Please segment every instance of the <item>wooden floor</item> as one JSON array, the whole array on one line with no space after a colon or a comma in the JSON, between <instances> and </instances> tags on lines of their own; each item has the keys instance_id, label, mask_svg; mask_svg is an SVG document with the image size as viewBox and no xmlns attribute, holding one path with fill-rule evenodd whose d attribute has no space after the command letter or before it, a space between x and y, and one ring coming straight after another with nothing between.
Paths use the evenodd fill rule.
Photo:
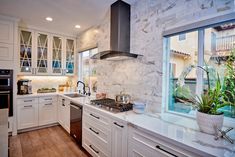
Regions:
<instances>
[{"instance_id":1,"label":"wooden floor","mask_svg":"<svg viewBox=\"0 0 235 157\"><path fill-rule=\"evenodd\" d=\"M16 136L10 137L10 152L9 150L10 157L88 157L89 155L75 143L73 139L59 126L56 126L52 127L39 130L23 133Z\"/></svg>"}]
</instances>

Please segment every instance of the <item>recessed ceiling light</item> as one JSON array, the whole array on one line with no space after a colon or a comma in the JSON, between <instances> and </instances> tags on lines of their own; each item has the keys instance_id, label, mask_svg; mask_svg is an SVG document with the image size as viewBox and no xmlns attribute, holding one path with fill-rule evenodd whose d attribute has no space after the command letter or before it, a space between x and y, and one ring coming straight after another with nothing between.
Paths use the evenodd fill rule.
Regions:
<instances>
[{"instance_id":1,"label":"recessed ceiling light","mask_svg":"<svg viewBox=\"0 0 235 157\"><path fill-rule=\"evenodd\" d=\"M53 18L51 17L46 17L46 20L49 21L53 21Z\"/></svg>"},{"instance_id":2,"label":"recessed ceiling light","mask_svg":"<svg viewBox=\"0 0 235 157\"><path fill-rule=\"evenodd\" d=\"M79 25L75 25L75 28L81 28L81 26Z\"/></svg>"}]
</instances>

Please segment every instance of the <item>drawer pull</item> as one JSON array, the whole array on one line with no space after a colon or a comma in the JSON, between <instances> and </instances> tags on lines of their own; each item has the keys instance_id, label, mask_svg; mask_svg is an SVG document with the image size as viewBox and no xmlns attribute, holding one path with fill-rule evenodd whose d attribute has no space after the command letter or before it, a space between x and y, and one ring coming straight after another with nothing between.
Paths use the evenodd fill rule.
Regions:
<instances>
[{"instance_id":1,"label":"drawer pull","mask_svg":"<svg viewBox=\"0 0 235 157\"><path fill-rule=\"evenodd\" d=\"M89 146L95 153L99 154L99 151L95 150L92 146L93 145L89 145Z\"/></svg>"},{"instance_id":2,"label":"drawer pull","mask_svg":"<svg viewBox=\"0 0 235 157\"><path fill-rule=\"evenodd\" d=\"M32 102L34 100L24 100L24 102Z\"/></svg>"},{"instance_id":3,"label":"drawer pull","mask_svg":"<svg viewBox=\"0 0 235 157\"><path fill-rule=\"evenodd\" d=\"M52 100L52 98L45 98L47 99L43 99L46 100Z\"/></svg>"},{"instance_id":4,"label":"drawer pull","mask_svg":"<svg viewBox=\"0 0 235 157\"><path fill-rule=\"evenodd\" d=\"M89 115L97 119L99 119L101 118L92 114Z\"/></svg>"},{"instance_id":5,"label":"drawer pull","mask_svg":"<svg viewBox=\"0 0 235 157\"><path fill-rule=\"evenodd\" d=\"M91 128L89 128L91 131L98 135L100 133Z\"/></svg>"},{"instance_id":6,"label":"drawer pull","mask_svg":"<svg viewBox=\"0 0 235 157\"><path fill-rule=\"evenodd\" d=\"M62 106L65 106L65 104L62 104Z\"/></svg>"},{"instance_id":7,"label":"drawer pull","mask_svg":"<svg viewBox=\"0 0 235 157\"><path fill-rule=\"evenodd\" d=\"M178 156L162 148L158 145L155 147L160 150L173 156L174 157L178 157Z\"/></svg>"},{"instance_id":8,"label":"drawer pull","mask_svg":"<svg viewBox=\"0 0 235 157\"><path fill-rule=\"evenodd\" d=\"M52 105L52 103L47 103L49 104L43 104L46 106Z\"/></svg>"},{"instance_id":9,"label":"drawer pull","mask_svg":"<svg viewBox=\"0 0 235 157\"><path fill-rule=\"evenodd\" d=\"M114 122L115 125L121 128L124 128L124 126L119 124L116 122Z\"/></svg>"},{"instance_id":10,"label":"drawer pull","mask_svg":"<svg viewBox=\"0 0 235 157\"><path fill-rule=\"evenodd\" d=\"M28 105L24 106L24 108L30 108L34 106L31 105Z\"/></svg>"}]
</instances>

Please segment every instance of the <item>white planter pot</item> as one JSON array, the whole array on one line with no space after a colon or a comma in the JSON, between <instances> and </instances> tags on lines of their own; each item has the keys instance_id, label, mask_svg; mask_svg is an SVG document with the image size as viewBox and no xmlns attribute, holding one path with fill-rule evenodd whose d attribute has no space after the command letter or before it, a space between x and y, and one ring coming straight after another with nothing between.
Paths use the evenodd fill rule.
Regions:
<instances>
[{"instance_id":1,"label":"white planter pot","mask_svg":"<svg viewBox=\"0 0 235 157\"><path fill-rule=\"evenodd\" d=\"M202 132L210 134L214 134L216 133L215 130L215 125L216 127L221 129L223 125L224 116L223 114L219 115L213 115L207 114L200 112L197 111L196 116L197 123L199 127Z\"/></svg>"}]
</instances>

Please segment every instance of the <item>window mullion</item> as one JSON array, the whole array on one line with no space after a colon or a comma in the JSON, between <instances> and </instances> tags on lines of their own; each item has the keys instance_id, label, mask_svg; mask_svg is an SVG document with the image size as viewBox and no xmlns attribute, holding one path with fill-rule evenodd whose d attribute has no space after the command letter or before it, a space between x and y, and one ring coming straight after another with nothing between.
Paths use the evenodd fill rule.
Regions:
<instances>
[{"instance_id":1,"label":"window mullion","mask_svg":"<svg viewBox=\"0 0 235 157\"><path fill-rule=\"evenodd\" d=\"M170 62L170 38L166 37L164 37L163 40L163 53L164 51L163 57L164 55L163 62L164 66L163 67L163 85L162 92L164 93L162 99L163 104L162 107L162 113L166 111L168 111L168 103L169 103L168 99L170 91L169 89L170 75L169 69L170 67L169 68ZM167 88L164 88L165 87Z\"/></svg>"},{"instance_id":2,"label":"window mullion","mask_svg":"<svg viewBox=\"0 0 235 157\"><path fill-rule=\"evenodd\" d=\"M199 29L198 32L198 64L196 65L203 67L204 65L204 38L205 32L204 34L204 29ZM202 93L203 89L203 70L199 68L197 68L197 75L196 90L196 94L199 95Z\"/></svg>"}]
</instances>

